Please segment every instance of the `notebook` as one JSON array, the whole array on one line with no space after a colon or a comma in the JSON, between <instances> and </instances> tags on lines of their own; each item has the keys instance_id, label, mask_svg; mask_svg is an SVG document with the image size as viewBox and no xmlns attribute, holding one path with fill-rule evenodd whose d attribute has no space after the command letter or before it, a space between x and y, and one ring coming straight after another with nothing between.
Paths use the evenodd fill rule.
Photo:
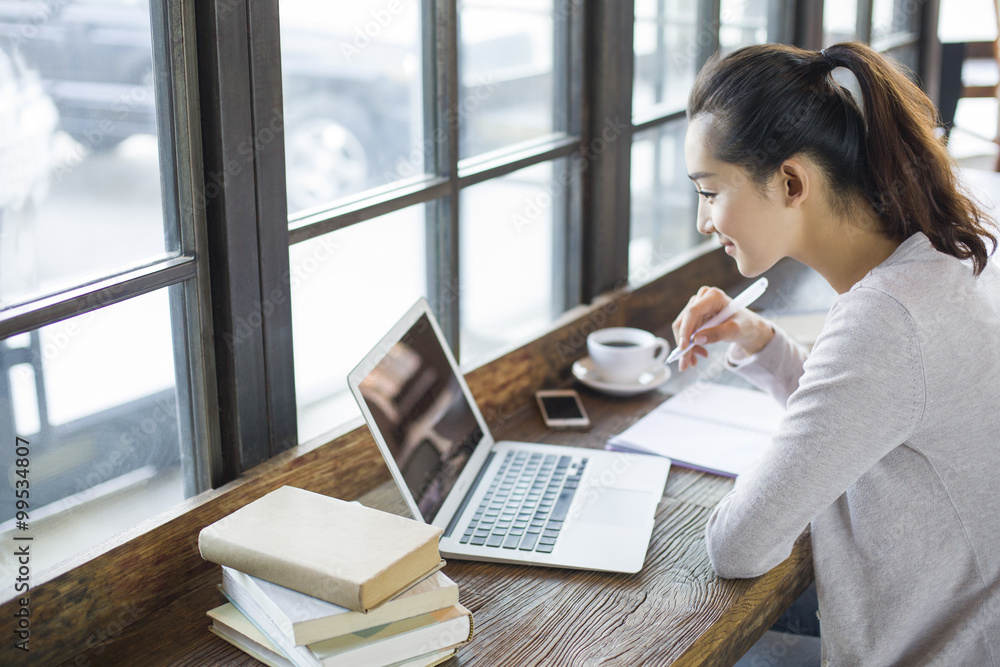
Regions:
<instances>
[{"instance_id":1,"label":"notebook","mask_svg":"<svg viewBox=\"0 0 1000 667\"><path fill-rule=\"evenodd\" d=\"M667 400L620 434L609 439L606 448L610 450L653 454L670 458L676 465L733 477L745 472L758 461L770 441L771 434L783 417L785 410L774 399L760 391L725 385L703 382L694 385Z\"/></svg>"},{"instance_id":2,"label":"notebook","mask_svg":"<svg viewBox=\"0 0 1000 667\"><path fill-rule=\"evenodd\" d=\"M443 557L632 573L641 569L652 532L655 511L662 497L671 462L635 454L537 443L495 441L459 369L425 298L418 301L348 376L348 382L391 473L413 516L444 529L439 548Z\"/></svg>"}]
</instances>

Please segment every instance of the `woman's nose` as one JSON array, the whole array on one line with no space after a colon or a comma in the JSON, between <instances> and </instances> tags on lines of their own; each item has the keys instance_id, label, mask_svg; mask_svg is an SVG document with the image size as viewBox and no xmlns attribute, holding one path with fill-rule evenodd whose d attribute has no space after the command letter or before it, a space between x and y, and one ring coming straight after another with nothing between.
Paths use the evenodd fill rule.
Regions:
<instances>
[{"instance_id":1,"label":"woman's nose","mask_svg":"<svg viewBox=\"0 0 1000 667\"><path fill-rule=\"evenodd\" d=\"M697 228L699 232L705 235L710 235L714 233L715 229L711 219L709 207L703 202L699 202L697 216Z\"/></svg>"}]
</instances>

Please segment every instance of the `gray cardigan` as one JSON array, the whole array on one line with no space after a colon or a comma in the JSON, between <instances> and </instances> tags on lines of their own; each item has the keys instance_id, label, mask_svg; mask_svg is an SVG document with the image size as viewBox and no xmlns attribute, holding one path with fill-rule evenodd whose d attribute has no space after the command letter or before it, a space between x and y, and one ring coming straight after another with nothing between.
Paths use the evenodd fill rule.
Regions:
<instances>
[{"instance_id":1,"label":"gray cardigan","mask_svg":"<svg viewBox=\"0 0 1000 667\"><path fill-rule=\"evenodd\" d=\"M824 657L831 665L1000 665L1000 267L995 259L977 279L968 264L936 251L924 235L917 233L850 290L836 299L820 337L809 355L780 331L761 352L738 363L737 372L787 405L787 412L759 466L739 477L734 488L716 507L707 525L707 549L716 572L723 577L755 577L785 560L798 536L810 523Z\"/></svg>"}]
</instances>

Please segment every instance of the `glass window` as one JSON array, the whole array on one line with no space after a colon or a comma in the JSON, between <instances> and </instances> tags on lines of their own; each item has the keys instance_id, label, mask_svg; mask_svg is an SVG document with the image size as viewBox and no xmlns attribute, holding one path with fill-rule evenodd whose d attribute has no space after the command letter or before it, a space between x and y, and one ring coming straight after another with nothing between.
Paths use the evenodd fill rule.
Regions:
<instances>
[{"instance_id":1,"label":"glass window","mask_svg":"<svg viewBox=\"0 0 1000 667\"><path fill-rule=\"evenodd\" d=\"M677 0L635 0L633 112L633 117L683 110L686 106L688 94L697 72L699 51L698 35L696 28L698 7L696 3Z\"/></svg>"},{"instance_id":2,"label":"glass window","mask_svg":"<svg viewBox=\"0 0 1000 667\"><path fill-rule=\"evenodd\" d=\"M688 179L684 156L684 141L687 124L686 119L664 124L635 135L632 148L631 167L631 225L629 251L629 280L633 283L643 283L656 276L670 259L707 239L696 230L697 201L692 182Z\"/></svg>"},{"instance_id":3,"label":"glass window","mask_svg":"<svg viewBox=\"0 0 1000 667\"><path fill-rule=\"evenodd\" d=\"M161 202L161 178L153 83L149 2L25 2L0 2L0 123L6 129L0 136L0 307L5 307L150 262L179 250L176 219L164 217Z\"/></svg>"},{"instance_id":4,"label":"glass window","mask_svg":"<svg viewBox=\"0 0 1000 667\"><path fill-rule=\"evenodd\" d=\"M724 53L728 53L740 47L768 42L768 30L767 19L770 0L722 0L720 11L721 22L719 32L720 50Z\"/></svg>"},{"instance_id":5,"label":"glass window","mask_svg":"<svg viewBox=\"0 0 1000 667\"><path fill-rule=\"evenodd\" d=\"M909 0L873 0L872 7L872 27L871 36L872 44L877 46L877 42L898 33L916 32L919 21L919 13L922 8L923 4Z\"/></svg>"},{"instance_id":6,"label":"glass window","mask_svg":"<svg viewBox=\"0 0 1000 667\"><path fill-rule=\"evenodd\" d=\"M0 501L0 531L5 539L14 534L29 535L46 547L35 555L40 572L165 510L190 495L190 472L184 469L194 454L188 408L178 397L187 392L176 385L180 365L186 364L185 341L172 333L170 290L181 291L178 285L56 323L0 343L0 364L5 376L0 383L0 411L10 407L10 414L0 414L0 422L11 423L16 434L28 441L28 532L18 531L14 494L4 494ZM18 478L14 447L3 447L1 460L4 477L12 490ZM11 443L15 436L4 433Z\"/></svg>"},{"instance_id":7,"label":"glass window","mask_svg":"<svg viewBox=\"0 0 1000 667\"><path fill-rule=\"evenodd\" d=\"M346 383L347 375L418 298L426 295L426 206L412 207L290 246L290 279L292 291L292 320L299 441L304 442L360 414Z\"/></svg>"},{"instance_id":8,"label":"glass window","mask_svg":"<svg viewBox=\"0 0 1000 667\"><path fill-rule=\"evenodd\" d=\"M425 173L426 164L433 164L433 143L423 145L423 90L420 3L401 0L361 0L333 3L322 0L279 0L288 209L290 214L328 206L339 199Z\"/></svg>"},{"instance_id":9,"label":"glass window","mask_svg":"<svg viewBox=\"0 0 1000 667\"><path fill-rule=\"evenodd\" d=\"M171 95L175 83L165 63L183 70L184 50L167 54L169 39L153 30L149 0L56 1L0 2L0 124L9 131L0 134L0 303L2 335L0 342L0 437L11 443L16 436L29 441L27 517L28 533L45 544L36 564L41 572L157 514L205 488L208 482L203 348L194 332L200 330L199 273L207 264L195 253L193 223L182 229L180 216L193 214L193 193L181 202L179 180L191 183L192 155L175 153L172 147L184 144L190 129L178 119ZM0 533L20 532L12 496L0 500ZM10 447L3 449L0 465L12 488L16 482L18 463ZM157 2L156 9L175 19L173 9ZM109 281L99 292L93 282Z\"/></svg>"},{"instance_id":10,"label":"glass window","mask_svg":"<svg viewBox=\"0 0 1000 667\"><path fill-rule=\"evenodd\" d=\"M858 9L857 2L826 2L823 7L824 11L823 24L823 47L857 38L857 15Z\"/></svg>"},{"instance_id":11,"label":"glass window","mask_svg":"<svg viewBox=\"0 0 1000 667\"><path fill-rule=\"evenodd\" d=\"M467 158L550 134L565 125L554 116L565 116L566 110L555 106L557 86L565 80L565 71L554 71L554 41L553 0L515 0L499 4L490 0L462 0L458 3L460 28L458 117L460 131L459 158Z\"/></svg>"},{"instance_id":12,"label":"glass window","mask_svg":"<svg viewBox=\"0 0 1000 667\"><path fill-rule=\"evenodd\" d=\"M555 261L556 236L565 225L564 203L571 174L567 160L558 160L523 169L503 177L490 180L463 190L461 199L460 258L461 363L466 364L483 359L510 345L523 342L542 331L553 322L559 309L554 303L555 271L565 269Z\"/></svg>"}]
</instances>

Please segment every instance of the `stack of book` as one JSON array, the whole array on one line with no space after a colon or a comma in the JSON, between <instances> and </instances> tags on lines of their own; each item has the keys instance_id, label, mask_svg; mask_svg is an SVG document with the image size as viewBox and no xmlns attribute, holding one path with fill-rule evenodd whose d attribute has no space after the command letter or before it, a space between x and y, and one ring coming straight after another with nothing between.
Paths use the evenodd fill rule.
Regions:
<instances>
[{"instance_id":1,"label":"stack of book","mask_svg":"<svg viewBox=\"0 0 1000 667\"><path fill-rule=\"evenodd\" d=\"M285 485L200 531L199 548L204 559L223 565L222 591L230 603L209 611L212 632L269 665L322 667L343 665L427 667L447 660L472 638L473 624L471 613L458 602L458 586L439 570L444 564L437 547L441 529L419 522Z\"/></svg>"}]
</instances>

